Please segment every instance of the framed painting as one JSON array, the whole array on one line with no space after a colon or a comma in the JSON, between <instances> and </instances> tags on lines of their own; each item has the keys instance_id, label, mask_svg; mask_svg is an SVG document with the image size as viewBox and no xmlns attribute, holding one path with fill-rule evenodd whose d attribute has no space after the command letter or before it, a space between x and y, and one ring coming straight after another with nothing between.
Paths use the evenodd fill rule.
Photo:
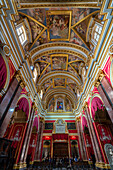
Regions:
<instances>
[{"instance_id":1,"label":"framed painting","mask_svg":"<svg viewBox=\"0 0 113 170\"><path fill-rule=\"evenodd\" d=\"M68 62L68 55L64 54L53 54L55 55L51 55L51 70L67 70Z\"/></svg>"},{"instance_id":2,"label":"framed painting","mask_svg":"<svg viewBox=\"0 0 113 170\"><path fill-rule=\"evenodd\" d=\"M57 112L59 110L64 110L64 100L60 98L59 97L56 101L56 108Z\"/></svg>"},{"instance_id":3,"label":"framed painting","mask_svg":"<svg viewBox=\"0 0 113 170\"><path fill-rule=\"evenodd\" d=\"M53 81L53 86L54 88L59 87L64 87L65 88L66 87L66 83L65 78L54 78Z\"/></svg>"},{"instance_id":4,"label":"framed painting","mask_svg":"<svg viewBox=\"0 0 113 170\"><path fill-rule=\"evenodd\" d=\"M46 14L46 19L47 17L46 23L47 21L47 27L48 41L69 41L70 39L70 33L71 25L72 11L47 11Z\"/></svg>"}]
</instances>

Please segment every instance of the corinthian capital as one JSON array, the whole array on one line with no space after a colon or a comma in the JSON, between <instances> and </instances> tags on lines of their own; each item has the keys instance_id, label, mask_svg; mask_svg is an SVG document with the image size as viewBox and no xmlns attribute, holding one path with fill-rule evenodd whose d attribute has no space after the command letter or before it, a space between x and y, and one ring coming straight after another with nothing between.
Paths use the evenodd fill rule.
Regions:
<instances>
[{"instance_id":1,"label":"corinthian capital","mask_svg":"<svg viewBox=\"0 0 113 170\"><path fill-rule=\"evenodd\" d=\"M100 86L100 81L98 80L96 80L94 86L98 88L99 84Z\"/></svg>"},{"instance_id":2,"label":"corinthian capital","mask_svg":"<svg viewBox=\"0 0 113 170\"><path fill-rule=\"evenodd\" d=\"M94 86L98 88L98 87L100 84L102 80L105 75L103 71L104 70L100 70L98 73L97 77L95 81Z\"/></svg>"},{"instance_id":3,"label":"corinthian capital","mask_svg":"<svg viewBox=\"0 0 113 170\"><path fill-rule=\"evenodd\" d=\"M101 81L105 75L102 69L101 71L100 69L99 73L99 77L97 78Z\"/></svg>"},{"instance_id":4,"label":"corinthian capital","mask_svg":"<svg viewBox=\"0 0 113 170\"><path fill-rule=\"evenodd\" d=\"M77 122L80 121L80 117L76 117L76 120Z\"/></svg>"}]
</instances>

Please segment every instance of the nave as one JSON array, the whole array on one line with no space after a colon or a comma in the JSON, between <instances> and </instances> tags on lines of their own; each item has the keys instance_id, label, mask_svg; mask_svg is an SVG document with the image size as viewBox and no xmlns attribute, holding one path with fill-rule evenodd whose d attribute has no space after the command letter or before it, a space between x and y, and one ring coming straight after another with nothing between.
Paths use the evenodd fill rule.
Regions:
<instances>
[{"instance_id":1,"label":"nave","mask_svg":"<svg viewBox=\"0 0 113 170\"><path fill-rule=\"evenodd\" d=\"M1 0L0 3L0 90L0 170L26 170L27 168L34 169L89 169L93 170L93 166L97 170L113 170L113 0Z\"/></svg>"}]
</instances>

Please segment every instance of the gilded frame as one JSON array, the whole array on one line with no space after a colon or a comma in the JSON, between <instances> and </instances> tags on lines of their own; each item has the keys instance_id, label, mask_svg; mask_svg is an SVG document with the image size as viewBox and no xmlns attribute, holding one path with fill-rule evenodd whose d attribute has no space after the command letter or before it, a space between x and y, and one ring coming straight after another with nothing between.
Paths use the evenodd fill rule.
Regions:
<instances>
[{"instance_id":1,"label":"gilded frame","mask_svg":"<svg viewBox=\"0 0 113 170\"><path fill-rule=\"evenodd\" d=\"M65 81L64 86L55 86L54 79L53 80L53 88L66 88L66 78L56 77L58 78L65 79Z\"/></svg>"},{"instance_id":2,"label":"gilded frame","mask_svg":"<svg viewBox=\"0 0 113 170\"><path fill-rule=\"evenodd\" d=\"M69 41L70 40L71 26L72 12L73 11L65 11L67 10L60 11L56 10L58 11L46 11L46 19L47 31L48 41ZM50 39L50 30L49 26L50 28L49 23L50 16L52 16L53 15L69 15L69 26L68 30L69 28L68 33L68 38L62 38Z\"/></svg>"},{"instance_id":3,"label":"gilded frame","mask_svg":"<svg viewBox=\"0 0 113 170\"><path fill-rule=\"evenodd\" d=\"M50 56L51 60L51 70L66 70L67 72L68 64L68 54L54 54ZM61 58L66 57L67 58L66 61L66 68L64 69L53 69L53 65L52 61L53 57L57 57L55 58L59 57L63 57Z\"/></svg>"}]
</instances>

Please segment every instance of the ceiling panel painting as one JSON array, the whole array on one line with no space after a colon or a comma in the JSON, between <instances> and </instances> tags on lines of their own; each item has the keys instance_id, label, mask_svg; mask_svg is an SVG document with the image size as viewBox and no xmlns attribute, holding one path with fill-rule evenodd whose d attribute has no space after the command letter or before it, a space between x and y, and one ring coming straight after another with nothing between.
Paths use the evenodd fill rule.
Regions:
<instances>
[{"instance_id":1,"label":"ceiling panel painting","mask_svg":"<svg viewBox=\"0 0 113 170\"><path fill-rule=\"evenodd\" d=\"M45 92L47 92L48 89L52 88L52 79L47 80L45 83L44 81L43 87Z\"/></svg>"},{"instance_id":2,"label":"ceiling panel painting","mask_svg":"<svg viewBox=\"0 0 113 170\"><path fill-rule=\"evenodd\" d=\"M70 36L71 22L72 11L67 11L61 10L63 11L48 11L46 12L47 24L48 40L49 41L68 41L70 40Z\"/></svg>"},{"instance_id":3,"label":"ceiling panel painting","mask_svg":"<svg viewBox=\"0 0 113 170\"><path fill-rule=\"evenodd\" d=\"M66 86L66 82L65 78L54 78L53 81L53 86L54 88L63 87L65 88Z\"/></svg>"},{"instance_id":4,"label":"ceiling panel painting","mask_svg":"<svg viewBox=\"0 0 113 170\"><path fill-rule=\"evenodd\" d=\"M39 63L40 70L40 74L44 74L43 73L49 65L49 63L42 61L37 61L38 65Z\"/></svg>"},{"instance_id":5,"label":"ceiling panel painting","mask_svg":"<svg viewBox=\"0 0 113 170\"><path fill-rule=\"evenodd\" d=\"M81 22L85 16L86 17L98 9L86 8L81 8L63 7L61 8L44 8L24 9L20 9L19 11L20 17L26 17L29 19L29 23L32 31L32 37L34 41L33 42L30 47L30 50L36 47L38 46L36 45L41 45L47 43L55 42L58 41L69 42L80 45L88 49L87 44L86 42L82 40L82 38L85 40L87 30L86 27L88 24L88 19L85 20L87 21ZM18 20L18 17L14 17L17 18ZM77 33L75 32L76 30L77 32ZM73 26L76 25L75 27Z\"/></svg>"},{"instance_id":6,"label":"ceiling panel painting","mask_svg":"<svg viewBox=\"0 0 113 170\"><path fill-rule=\"evenodd\" d=\"M51 66L52 70L67 70L68 62L68 55L64 54L53 54L55 55L51 55Z\"/></svg>"}]
</instances>

